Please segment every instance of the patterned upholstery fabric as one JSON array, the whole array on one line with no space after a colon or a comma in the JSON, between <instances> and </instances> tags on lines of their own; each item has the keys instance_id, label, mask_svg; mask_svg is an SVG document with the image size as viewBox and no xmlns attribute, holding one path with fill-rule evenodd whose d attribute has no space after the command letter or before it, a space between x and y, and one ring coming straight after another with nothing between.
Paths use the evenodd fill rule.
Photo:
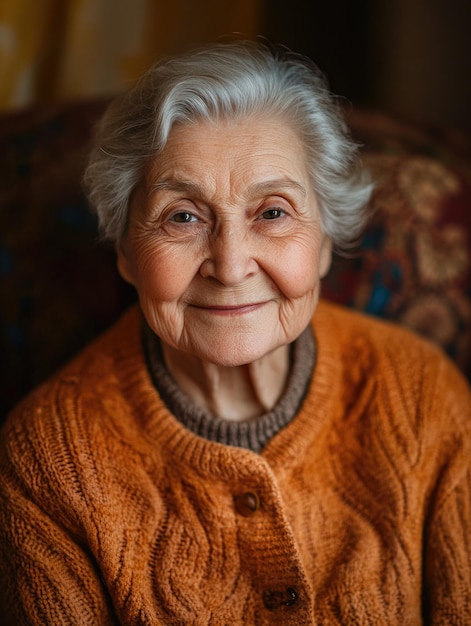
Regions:
<instances>
[{"instance_id":1,"label":"patterned upholstery fabric","mask_svg":"<svg viewBox=\"0 0 471 626\"><path fill-rule=\"evenodd\" d=\"M104 107L102 101L23 113L4 118L0 123L0 346L3 414L33 386L39 383L117 317L134 296L117 275L112 250L98 245L96 224L87 207L80 184L94 122Z\"/></svg>"},{"instance_id":2,"label":"patterned upholstery fabric","mask_svg":"<svg viewBox=\"0 0 471 626\"><path fill-rule=\"evenodd\" d=\"M48 376L118 316L136 298L132 290L120 280L115 267L113 251L97 243L96 227L81 190L80 179L95 121L104 108L105 102L88 102L10 115L0 120L0 335L2 395L1 416L30 389ZM348 116L355 135L363 145L363 159L379 180L372 202L372 220L358 251L349 258L336 257L324 285L324 295L333 300L409 326L441 345L471 378L471 147L464 139L407 124L377 113L357 112Z\"/></svg>"},{"instance_id":3,"label":"patterned upholstery fabric","mask_svg":"<svg viewBox=\"0 0 471 626\"><path fill-rule=\"evenodd\" d=\"M372 218L357 254L351 259L335 259L332 269L324 284L324 295L339 302L397 322L414 330L438 344L452 357L467 376L471 379L471 143L461 136L418 127L377 113L356 112L350 116L350 125L356 137L363 145L363 159L378 182L371 204Z\"/></svg>"}]
</instances>

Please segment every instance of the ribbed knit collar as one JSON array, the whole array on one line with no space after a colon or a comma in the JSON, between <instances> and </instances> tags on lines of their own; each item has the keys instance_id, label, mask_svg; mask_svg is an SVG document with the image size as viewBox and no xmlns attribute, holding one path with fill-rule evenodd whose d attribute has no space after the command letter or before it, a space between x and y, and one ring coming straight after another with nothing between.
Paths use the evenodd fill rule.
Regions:
<instances>
[{"instance_id":1,"label":"ribbed knit collar","mask_svg":"<svg viewBox=\"0 0 471 626\"><path fill-rule=\"evenodd\" d=\"M315 362L315 345L311 327L307 328L291 346L291 367L285 391L276 406L270 411L252 420L243 422L235 422L221 419L195 404L178 386L166 367L159 339L145 323L143 335L144 350L152 379L162 399L170 411L184 426L195 434L208 440L228 445L245 448L259 453L271 439L294 418L304 398L312 376Z\"/></svg>"}]
</instances>

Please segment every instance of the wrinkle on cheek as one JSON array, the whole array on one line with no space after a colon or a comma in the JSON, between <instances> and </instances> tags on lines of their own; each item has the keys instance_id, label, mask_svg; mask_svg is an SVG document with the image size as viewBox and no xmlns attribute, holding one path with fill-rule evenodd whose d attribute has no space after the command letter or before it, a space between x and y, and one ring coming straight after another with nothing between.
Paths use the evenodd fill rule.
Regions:
<instances>
[{"instance_id":1,"label":"wrinkle on cheek","mask_svg":"<svg viewBox=\"0 0 471 626\"><path fill-rule=\"evenodd\" d=\"M158 260L150 249L141 249L135 253L135 264L136 268L138 289L140 290L144 289L146 285L152 284L158 270Z\"/></svg>"},{"instance_id":2,"label":"wrinkle on cheek","mask_svg":"<svg viewBox=\"0 0 471 626\"><path fill-rule=\"evenodd\" d=\"M172 243L162 242L157 246L151 244L143 244L135 247L135 261L138 291L146 291L149 300L153 299L157 302L168 303L179 298L188 288L198 271L201 263L198 259L201 255L191 243L180 245L176 248Z\"/></svg>"},{"instance_id":3,"label":"wrinkle on cheek","mask_svg":"<svg viewBox=\"0 0 471 626\"><path fill-rule=\"evenodd\" d=\"M175 347L182 346L189 341L185 331L184 319L174 303L160 304L156 305L152 297L148 297L147 294L142 294L140 300L142 309L145 313L146 319L149 325L158 336L166 339L167 343L173 344Z\"/></svg>"},{"instance_id":4,"label":"wrinkle on cheek","mask_svg":"<svg viewBox=\"0 0 471 626\"><path fill-rule=\"evenodd\" d=\"M293 320L296 320L298 328L295 334L296 336L301 333L310 321L313 315L317 305L319 294L319 288L317 284L313 289L310 290L302 296L298 298L283 301L279 311L279 321L285 335L289 340L292 340L291 334L293 333Z\"/></svg>"}]
</instances>

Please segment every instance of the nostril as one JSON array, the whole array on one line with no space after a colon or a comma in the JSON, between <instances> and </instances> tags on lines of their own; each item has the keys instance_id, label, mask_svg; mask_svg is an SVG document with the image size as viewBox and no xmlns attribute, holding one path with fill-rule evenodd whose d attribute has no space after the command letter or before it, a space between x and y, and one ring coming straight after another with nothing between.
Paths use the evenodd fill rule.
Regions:
<instances>
[{"instance_id":1,"label":"nostril","mask_svg":"<svg viewBox=\"0 0 471 626\"><path fill-rule=\"evenodd\" d=\"M208 278L209 277L214 273L211 266L212 262L211 259L207 258L201 263L199 271L200 275L204 278Z\"/></svg>"},{"instance_id":2,"label":"nostril","mask_svg":"<svg viewBox=\"0 0 471 626\"><path fill-rule=\"evenodd\" d=\"M256 265L249 252L240 242L235 242L232 238L229 244L220 241L213 248L200 266L200 275L205 278L213 278L227 286L233 286L241 283L244 279L253 274L256 269Z\"/></svg>"}]
</instances>

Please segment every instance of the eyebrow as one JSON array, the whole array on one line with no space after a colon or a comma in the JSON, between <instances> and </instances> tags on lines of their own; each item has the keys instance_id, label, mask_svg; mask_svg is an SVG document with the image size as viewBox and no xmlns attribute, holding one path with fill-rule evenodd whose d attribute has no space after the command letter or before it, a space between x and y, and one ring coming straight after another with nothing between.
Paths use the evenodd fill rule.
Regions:
<instances>
[{"instance_id":1,"label":"eyebrow","mask_svg":"<svg viewBox=\"0 0 471 626\"><path fill-rule=\"evenodd\" d=\"M301 193L304 198L307 194L306 189L301 184L294 180L289 178L280 178L257 183L255 183L249 187L249 195L256 196L266 194L275 194L280 191L295 191Z\"/></svg>"},{"instance_id":2,"label":"eyebrow","mask_svg":"<svg viewBox=\"0 0 471 626\"><path fill-rule=\"evenodd\" d=\"M262 195L267 195L279 193L281 191L292 191L300 193L305 198L307 194L306 189L298 182L290 178L278 178L256 183L249 186L247 194L248 197L256 197ZM152 192L167 191L182 192L187 193L200 198L204 197L204 190L199 184L194 182L170 178L158 182L152 185Z\"/></svg>"},{"instance_id":3,"label":"eyebrow","mask_svg":"<svg viewBox=\"0 0 471 626\"><path fill-rule=\"evenodd\" d=\"M167 191L184 192L188 192L197 195L202 195L203 191L201 187L197 183L193 183L193 182L174 179L166 179L156 183L152 185L152 192Z\"/></svg>"}]
</instances>

